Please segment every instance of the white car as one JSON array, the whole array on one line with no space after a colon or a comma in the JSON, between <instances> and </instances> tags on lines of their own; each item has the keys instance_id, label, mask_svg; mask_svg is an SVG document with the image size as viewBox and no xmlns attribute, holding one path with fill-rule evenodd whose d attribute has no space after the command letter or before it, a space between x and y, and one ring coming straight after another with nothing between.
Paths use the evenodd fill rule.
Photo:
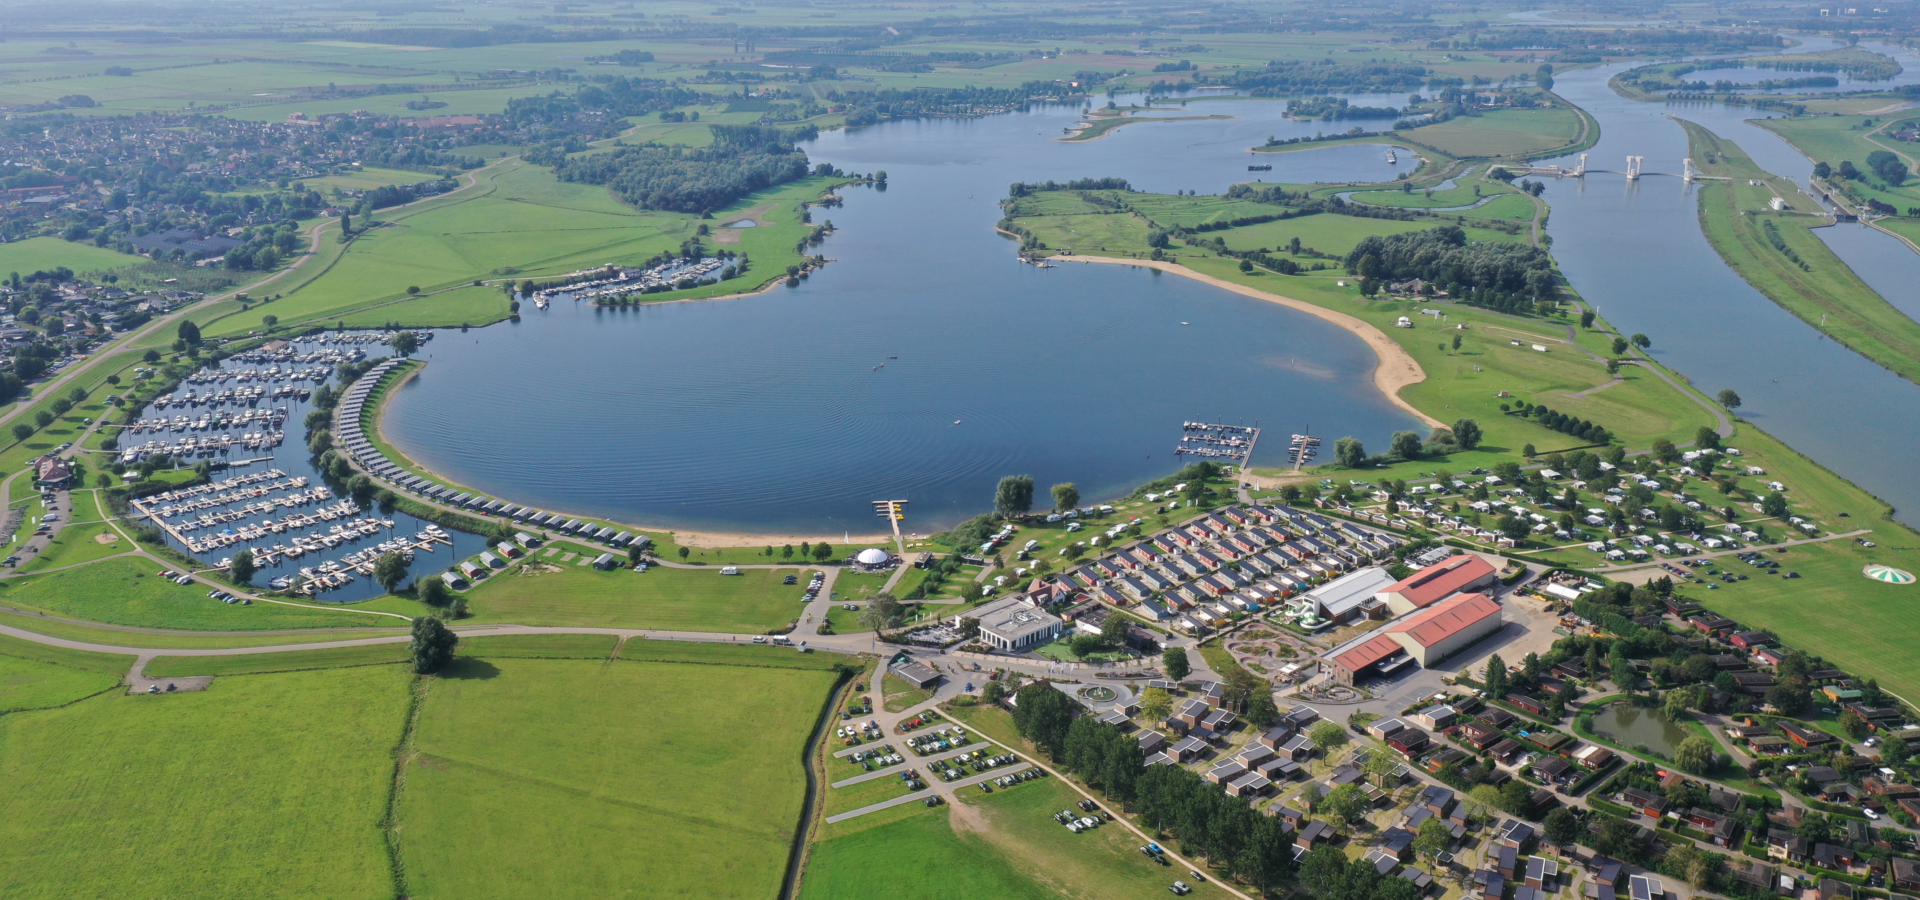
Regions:
<instances>
[{"instance_id":1,"label":"white car","mask_svg":"<svg viewBox=\"0 0 1920 900\"><path fill-rule=\"evenodd\" d=\"M768 639L763 635L761 636L756 636L752 638L752 643L759 644L766 644Z\"/></svg>"},{"instance_id":2,"label":"white car","mask_svg":"<svg viewBox=\"0 0 1920 900\"><path fill-rule=\"evenodd\" d=\"M1863 809L1864 814L1870 819L1876 820L1880 818L1879 814L1872 809L1868 808Z\"/></svg>"}]
</instances>

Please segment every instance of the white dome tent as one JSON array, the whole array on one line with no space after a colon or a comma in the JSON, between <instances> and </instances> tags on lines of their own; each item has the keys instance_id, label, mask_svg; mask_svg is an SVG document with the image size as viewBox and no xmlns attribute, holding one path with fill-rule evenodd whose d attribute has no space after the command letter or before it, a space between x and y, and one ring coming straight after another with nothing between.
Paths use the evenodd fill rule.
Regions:
<instances>
[{"instance_id":1,"label":"white dome tent","mask_svg":"<svg viewBox=\"0 0 1920 900\"><path fill-rule=\"evenodd\" d=\"M869 567L877 567L886 565L892 558L887 551L877 548L870 548L860 551L855 557L855 562L862 566Z\"/></svg>"}]
</instances>

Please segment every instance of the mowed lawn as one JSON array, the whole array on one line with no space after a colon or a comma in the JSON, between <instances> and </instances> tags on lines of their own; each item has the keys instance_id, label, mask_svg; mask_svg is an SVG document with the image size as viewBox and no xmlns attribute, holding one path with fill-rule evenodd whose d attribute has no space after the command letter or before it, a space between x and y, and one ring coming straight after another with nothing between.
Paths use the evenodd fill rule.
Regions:
<instances>
[{"instance_id":1,"label":"mowed lawn","mask_svg":"<svg viewBox=\"0 0 1920 900\"><path fill-rule=\"evenodd\" d=\"M747 633L762 633L787 624L801 611L799 587L781 585L781 576L789 570L745 569L737 576L721 575L718 568L653 568L645 572L622 569L604 572L568 564L561 571L522 576L520 565L501 572L474 589L468 597L477 622L505 622L534 625L590 625L603 627Z\"/></svg>"},{"instance_id":2,"label":"mowed lawn","mask_svg":"<svg viewBox=\"0 0 1920 900\"><path fill-rule=\"evenodd\" d=\"M1055 900L1059 895L1039 885L979 839L963 839L951 826L948 813L927 812L816 843L811 850L800 894L801 900L888 900L912 897L938 897L944 900Z\"/></svg>"},{"instance_id":3,"label":"mowed lawn","mask_svg":"<svg viewBox=\"0 0 1920 900\"><path fill-rule=\"evenodd\" d=\"M68 525L43 551L20 564L19 572L29 572L78 564L133 550L132 542L104 523Z\"/></svg>"},{"instance_id":4,"label":"mowed lawn","mask_svg":"<svg viewBox=\"0 0 1920 900\"><path fill-rule=\"evenodd\" d=\"M0 716L0 834L0 894L10 898L126 897L387 898L395 895L380 823L393 773L392 753L406 725L409 676L397 666L220 679L206 692L153 696L111 692L64 708Z\"/></svg>"},{"instance_id":5,"label":"mowed lawn","mask_svg":"<svg viewBox=\"0 0 1920 900\"><path fill-rule=\"evenodd\" d=\"M0 603L110 624L191 630L244 630L302 628L390 627L399 621L386 617L260 602L248 606L222 603L207 596L209 588L201 584L178 585L157 576L161 564L145 559L106 559L70 569L0 581Z\"/></svg>"},{"instance_id":6,"label":"mowed lawn","mask_svg":"<svg viewBox=\"0 0 1920 900\"><path fill-rule=\"evenodd\" d=\"M835 676L829 672L673 663L490 659L462 661L431 685L420 715L412 758L397 809L409 895L422 900L570 897L619 898L671 897L766 898L778 892L804 795L801 750Z\"/></svg>"},{"instance_id":7,"label":"mowed lawn","mask_svg":"<svg viewBox=\"0 0 1920 900\"><path fill-rule=\"evenodd\" d=\"M1477 116L1464 116L1402 132L1407 138L1427 144L1459 158L1522 156L1570 145L1579 134L1580 124L1578 115L1573 109L1555 108L1491 110Z\"/></svg>"},{"instance_id":8,"label":"mowed lawn","mask_svg":"<svg viewBox=\"0 0 1920 900\"><path fill-rule=\"evenodd\" d=\"M78 273L119 270L145 262L144 258L121 253L86 243L69 242L55 237L37 237L0 245L0 275L17 272L25 276L37 271L66 267Z\"/></svg>"}]
</instances>

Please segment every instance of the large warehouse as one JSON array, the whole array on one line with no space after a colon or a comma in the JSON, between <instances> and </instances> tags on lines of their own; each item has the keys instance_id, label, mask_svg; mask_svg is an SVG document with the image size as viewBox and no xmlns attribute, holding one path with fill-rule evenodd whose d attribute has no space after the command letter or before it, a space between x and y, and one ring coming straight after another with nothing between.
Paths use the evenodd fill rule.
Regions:
<instances>
[{"instance_id":1,"label":"large warehouse","mask_svg":"<svg viewBox=\"0 0 1920 900\"><path fill-rule=\"evenodd\" d=\"M1400 645L1423 667L1428 667L1455 654L1501 628L1503 624L1499 602L1484 594L1473 592L1434 604L1424 611L1399 622L1389 628L1386 634Z\"/></svg>"},{"instance_id":2,"label":"large warehouse","mask_svg":"<svg viewBox=\"0 0 1920 900\"><path fill-rule=\"evenodd\" d=\"M1477 555L1461 554L1423 568L1404 579L1382 588L1376 597L1388 604L1394 616L1405 615L1431 606L1457 594L1489 587L1495 582L1497 572L1494 566Z\"/></svg>"}]
</instances>

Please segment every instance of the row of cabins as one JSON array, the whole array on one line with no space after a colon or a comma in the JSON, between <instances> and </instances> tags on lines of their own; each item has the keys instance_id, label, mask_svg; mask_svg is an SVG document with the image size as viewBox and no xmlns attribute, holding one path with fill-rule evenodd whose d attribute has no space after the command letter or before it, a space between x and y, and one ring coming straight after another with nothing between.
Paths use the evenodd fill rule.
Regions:
<instances>
[{"instance_id":1,"label":"row of cabins","mask_svg":"<svg viewBox=\"0 0 1920 900\"><path fill-rule=\"evenodd\" d=\"M1320 718L1317 711L1303 706L1290 711L1276 724L1253 739L1230 758L1219 761L1202 776L1232 796L1254 799L1271 793L1275 785L1300 778L1316 746L1302 731ZM1216 684L1208 684L1195 699L1186 701L1163 723L1166 733L1145 730L1138 738L1147 765L1180 765L1204 759L1239 725L1236 715L1219 707L1221 688Z\"/></svg>"},{"instance_id":2,"label":"row of cabins","mask_svg":"<svg viewBox=\"0 0 1920 900\"><path fill-rule=\"evenodd\" d=\"M1136 612L1194 635L1223 624L1236 614L1257 612L1323 578L1334 576L1389 553L1399 539L1285 506L1236 506L1204 516L1178 528L1169 529L1078 568L1068 578L1113 606L1135 608Z\"/></svg>"},{"instance_id":3,"label":"row of cabins","mask_svg":"<svg viewBox=\"0 0 1920 900\"><path fill-rule=\"evenodd\" d=\"M395 357L375 365L349 388L337 408L336 445L346 451L361 469L382 480L425 499L487 515L507 517L523 523L624 549L635 544L643 548L652 545L651 537L589 521L519 505L442 485L412 473L388 460L365 436L361 423L366 401L382 378L406 361Z\"/></svg>"}]
</instances>

